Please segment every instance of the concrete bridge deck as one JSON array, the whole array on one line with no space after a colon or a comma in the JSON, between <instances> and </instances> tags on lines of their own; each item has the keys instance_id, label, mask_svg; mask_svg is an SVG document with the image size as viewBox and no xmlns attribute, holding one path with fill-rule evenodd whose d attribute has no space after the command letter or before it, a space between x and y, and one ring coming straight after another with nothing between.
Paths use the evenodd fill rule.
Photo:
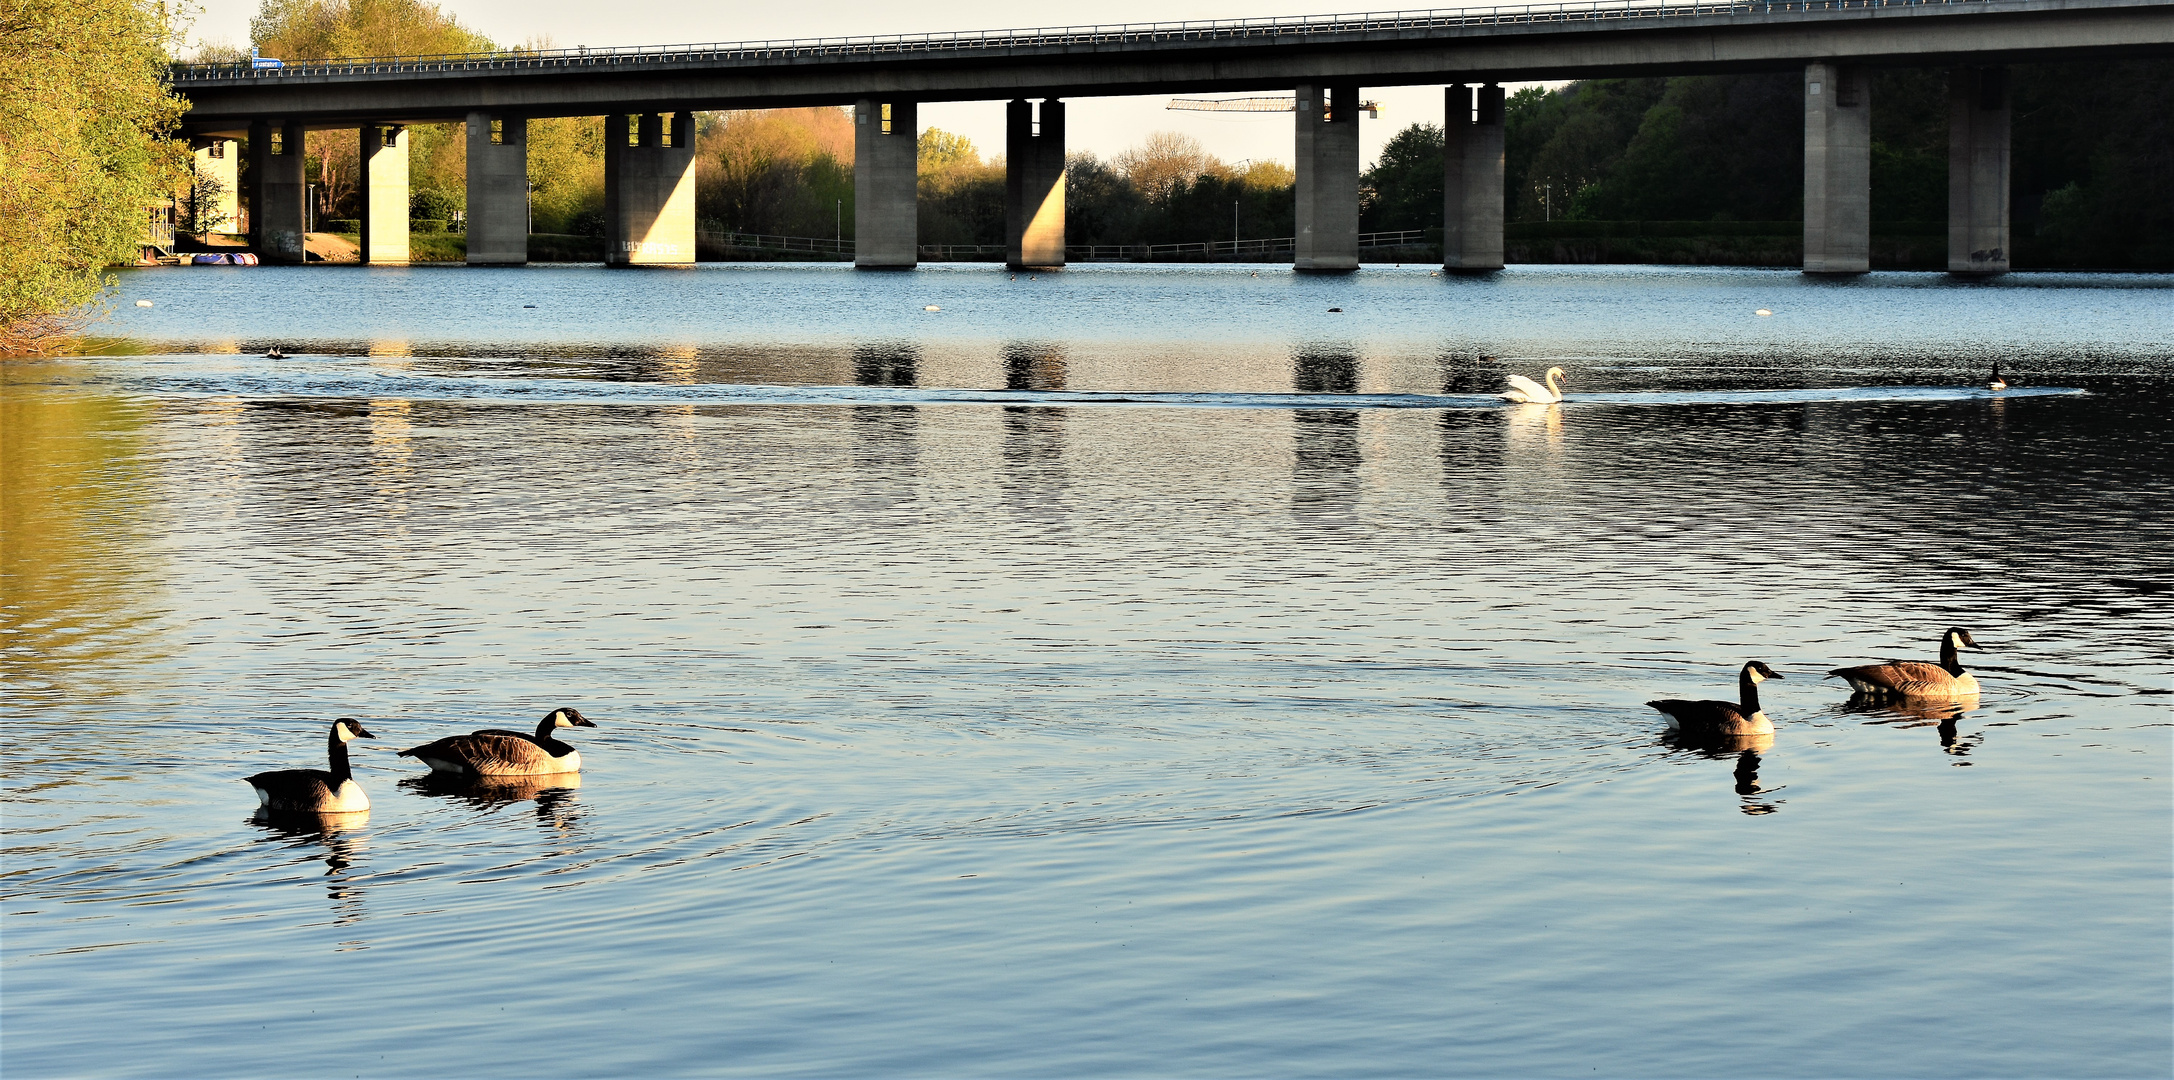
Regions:
<instances>
[{"instance_id":1,"label":"concrete bridge deck","mask_svg":"<svg viewBox=\"0 0 2174 1080\"><path fill-rule=\"evenodd\" d=\"M628 112L843 104L870 97L929 101L1089 97L1205 91L1286 90L1300 84L1408 85L1792 69L1811 61L1922 66L2162 53L2174 49L2174 2L2155 0L1748 0L1715 2L1583 2L1277 19L1138 24L622 49L586 49L298 62L279 68L187 64L174 68L175 86L193 105L184 125L192 134L240 133L251 119L273 115L311 128L459 120L478 110L544 117Z\"/></svg>"}]
</instances>

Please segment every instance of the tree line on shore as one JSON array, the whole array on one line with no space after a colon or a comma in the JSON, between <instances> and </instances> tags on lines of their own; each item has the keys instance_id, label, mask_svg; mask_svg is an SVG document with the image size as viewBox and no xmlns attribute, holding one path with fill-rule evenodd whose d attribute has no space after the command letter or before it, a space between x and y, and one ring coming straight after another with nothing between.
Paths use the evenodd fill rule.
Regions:
<instances>
[{"instance_id":1,"label":"tree line on shore","mask_svg":"<svg viewBox=\"0 0 2174 1080\"><path fill-rule=\"evenodd\" d=\"M170 193L191 197L187 148L167 139L186 107L163 80L180 30L157 0L0 0L0 326L0 351L20 351L78 324L105 284L103 268L132 258L150 204ZM1506 108L1506 214L1508 221L1790 223L1802 217L1802 86L1799 72L1587 81L1517 91ZM2037 265L2174 267L2174 60L2022 65L2012 68L2014 217ZM1067 241L1077 245L1146 244L1292 236L1295 174L1280 162L1221 163L1188 135L1160 131L1107 161L1080 151L1067 158ZM853 125L845 109L807 108L697 114L697 215L704 231L853 237ZM1873 230L1945 222L1948 112L1945 71L1895 68L1871 74ZM250 39L264 55L295 59L504 49L428 0L263 0ZM995 247L1004 243L1004 164L957 135L932 128L919 136L919 234L923 244ZM531 119L528 155L535 232L602 236L604 118ZM1361 177L1361 230L1431 230L1442 226L1442 129L1418 123L1399 130ZM411 218L451 221L465 211L465 139L460 125L421 125L411 130ZM310 132L305 159L320 222L360 218L359 149L354 132ZM247 49L214 44L190 60L245 60ZM539 38L511 49L550 48Z\"/></svg>"}]
</instances>

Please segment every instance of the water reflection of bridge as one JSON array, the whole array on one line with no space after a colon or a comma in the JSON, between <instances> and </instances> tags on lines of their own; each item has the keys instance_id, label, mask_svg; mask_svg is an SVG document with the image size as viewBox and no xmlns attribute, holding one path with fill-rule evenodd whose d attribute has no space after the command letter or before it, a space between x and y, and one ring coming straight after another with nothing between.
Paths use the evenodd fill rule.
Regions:
<instances>
[{"instance_id":1,"label":"water reflection of bridge","mask_svg":"<svg viewBox=\"0 0 2174 1080\"><path fill-rule=\"evenodd\" d=\"M916 231L916 107L921 101L1007 100L1006 262L1024 268L1065 263L1065 98L1171 92L1295 91L1296 228L1290 257L1298 270L1349 271L1358 265L1360 87L1447 84L1443 266L1460 272L1500 269L1503 256L1504 81L1766 70L1805 72L1804 270L1859 273L1869 266L1870 104L1864 72L1869 65L1950 67L1950 270L2002 272L2009 263L2009 105L2004 65L2023 60L2174 53L2174 4L2164 0L1955 0L1938 4L1860 0L1724 0L1720 2L1588 1L1479 9L618 49L552 49L451 56L345 59L274 66L180 65L173 84L192 103L184 128L212 158L246 137L252 245L269 259L302 262L304 130L357 130L361 148L365 261L408 261L407 125L443 121L467 125L468 262L511 265L527 261L527 118L606 115L606 261L619 265L692 263L695 253L693 113L695 109L851 105L856 112L856 265L910 268L921 258Z\"/></svg>"}]
</instances>

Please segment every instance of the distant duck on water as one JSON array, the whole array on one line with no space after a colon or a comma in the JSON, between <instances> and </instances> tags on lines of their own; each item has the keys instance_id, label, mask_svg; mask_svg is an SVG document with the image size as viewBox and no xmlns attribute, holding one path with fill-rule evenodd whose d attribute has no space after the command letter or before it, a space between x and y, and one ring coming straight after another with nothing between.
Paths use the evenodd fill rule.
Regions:
<instances>
[{"instance_id":1,"label":"distant duck on water","mask_svg":"<svg viewBox=\"0 0 2174 1080\"><path fill-rule=\"evenodd\" d=\"M367 796L351 776L346 743L356 738L376 738L355 720L342 717L332 723L328 739L329 770L295 769L261 773L245 778L258 794L261 812L343 813L366 811L370 805Z\"/></svg>"},{"instance_id":2,"label":"distant duck on water","mask_svg":"<svg viewBox=\"0 0 2174 1080\"><path fill-rule=\"evenodd\" d=\"M1953 698L1974 696L1980 692L1976 678L1967 673L1959 662L1959 649L1978 647L1968 630L1952 627L1943 634L1939 662L1891 660L1880 664L1834 669L1827 677L1840 677L1851 685L1853 692L1873 697L1924 698Z\"/></svg>"},{"instance_id":3,"label":"distant duck on water","mask_svg":"<svg viewBox=\"0 0 2174 1080\"><path fill-rule=\"evenodd\" d=\"M1998 391L2007 389L2009 385L2003 377L1996 361L1993 367L1987 387L1989 390Z\"/></svg>"},{"instance_id":4,"label":"distant duck on water","mask_svg":"<svg viewBox=\"0 0 2174 1080\"><path fill-rule=\"evenodd\" d=\"M283 359L287 358L285 353L275 346L268 349L264 357L270 359Z\"/></svg>"},{"instance_id":5,"label":"distant duck on water","mask_svg":"<svg viewBox=\"0 0 2174 1080\"><path fill-rule=\"evenodd\" d=\"M1739 677L1739 701L1665 699L1646 702L1648 706L1661 712L1669 718L1671 729L1691 738L1772 734L1772 721L1761 711L1757 687L1763 680L1783 678L1762 662L1752 661L1744 664Z\"/></svg>"},{"instance_id":6,"label":"distant duck on water","mask_svg":"<svg viewBox=\"0 0 2174 1080\"><path fill-rule=\"evenodd\" d=\"M574 708L558 708L541 720L533 736L508 730L490 729L442 739L399 752L399 756L416 758L437 772L471 776L523 776L580 772L581 758L576 748L553 737L553 732L562 727L596 727Z\"/></svg>"},{"instance_id":7,"label":"distant duck on water","mask_svg":"<svg viewBox=\"0 0 2174 1080\"><path fill-rule=\"evenodd\" d=\"M1511 389L1498 395L1503 400L1520 403L1557 403L1564 399L1557 382L1566 378L1564 371L1558 367L1551 367L1544 374L1545 386L1519 374L1511 374L1508 379Z\"/></svg>"}]
</instances>

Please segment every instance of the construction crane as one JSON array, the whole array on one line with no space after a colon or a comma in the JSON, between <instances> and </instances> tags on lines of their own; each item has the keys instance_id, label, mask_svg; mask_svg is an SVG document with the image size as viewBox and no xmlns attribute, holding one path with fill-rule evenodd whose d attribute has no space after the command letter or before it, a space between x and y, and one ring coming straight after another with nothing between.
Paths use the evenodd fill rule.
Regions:
<instances>
[{"instance_id":1,"label":"construction crane","mask_svg":"<svg viewBox=\"0 0 2174 1080\"><path fill-rule=\"evenodd\" d=\"M1257 96L1225 99L1194 99L1182 98L1170 99L1166 109L1178 111L1227 112L1293 112L1296 108L1296 98L1284 96ZM1377 101L1365 100L1358 103L1358 108L1365 111L1370 119L1379 119L1380 105Z\"/></svg>"}]
</instances>

